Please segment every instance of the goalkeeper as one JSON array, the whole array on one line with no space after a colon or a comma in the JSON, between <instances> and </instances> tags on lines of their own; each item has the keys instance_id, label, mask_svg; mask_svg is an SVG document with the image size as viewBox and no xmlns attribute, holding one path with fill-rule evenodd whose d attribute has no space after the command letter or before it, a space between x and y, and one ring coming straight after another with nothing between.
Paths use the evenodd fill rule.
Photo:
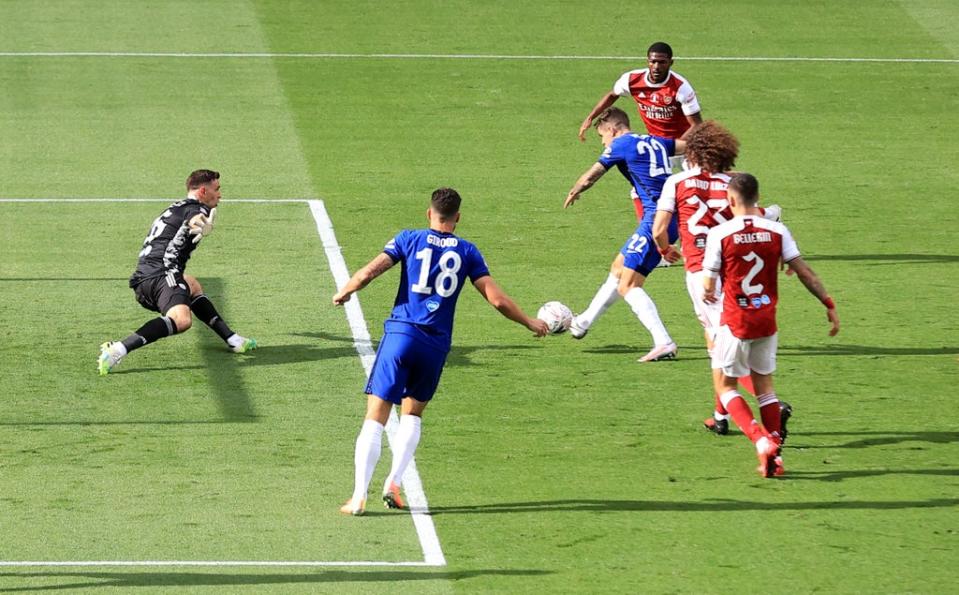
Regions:
<instances>
[{"instance_id":1,"label":"goalkeeper","mask_svg":"<svg viewBox=\"0 0 959 595\"><path fill-rule=\"evenodd\" d=\"M140 251L137 267L129 282L140 305L162 315L147 322L122 341L113 341L102 344L98 361L99 375L107 375L130 352L162 338L187 331L191 327L193 314L217 333L235 353L243 353L256 348L256 341L235 334L221 317L195 277L183 273L189 258L202 239L212 232L216 211L221 196L219 172L201 169L191 173L186 182L188 194L186 199L173 203L155 219Z\"/></svg>"}]
</instances>

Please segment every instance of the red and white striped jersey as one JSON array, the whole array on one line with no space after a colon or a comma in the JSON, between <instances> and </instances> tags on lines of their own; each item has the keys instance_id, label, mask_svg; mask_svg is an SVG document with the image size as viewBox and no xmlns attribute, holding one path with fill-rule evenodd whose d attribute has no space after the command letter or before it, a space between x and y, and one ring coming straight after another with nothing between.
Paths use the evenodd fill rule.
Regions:
<instances>
[{"instance_id":1,"label":"red and white striped jersey","mask_svg":"<svg viewBox=\"0 0 959 595\"><path fill-rule=\"evenodd\" d=\"M624 73L614 84L613 92L620 96L630 95L637 103L639 111L649 134L677 140L691 127L685 115L691 115L701 111L695 92L687 80L671 70L664 82L656 84L647 81L648 68Z\"/></svg>"},{"instance_id":2,"label":"red and white striped jersey","mask_svg":"<svg viewBox=\"0 0 959 595\"><path fill-rule=\"evenodd\" d=\"M665 183L657 205L657 210L678 214L679 231L681 240L681 248L685 269L690 272L697 272L701 270L707 234L710 229L733 218L728 206L727 191L730 176L724 173L712 174L704 172L697 166L669 177Z\"/></svg>"},{"instance_id":3,"label":"red and white striped jersey","mask_svg":"<svg viewBox=\"0 0 959 595\"><path fill-rule=\"evenodd\" d=\"M800 252L788 229L782 224L755 215L737 217L714 227L708 233L702 265L706 275L722 278L723 298L721 324L727 325L735 336L741 339L756 339L776 334L776 307L778 300L778 271L780 261L787 263L799 257Z\"/></svg>"}]
</instances>

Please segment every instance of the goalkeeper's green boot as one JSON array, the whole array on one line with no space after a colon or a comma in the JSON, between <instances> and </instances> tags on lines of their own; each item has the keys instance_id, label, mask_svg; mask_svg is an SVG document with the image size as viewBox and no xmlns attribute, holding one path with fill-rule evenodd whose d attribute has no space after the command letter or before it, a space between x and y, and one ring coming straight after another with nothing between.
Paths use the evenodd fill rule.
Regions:
<instances>
[{"instance_id":1,"label":"goalkeeper's green boot","mask_svg":"<svg viewBox=\"0 0 959 595\"><path fill-rule=\"evenodd\" d=\"M247 338L237 335L238 343L230 347L231 350L236 353L246 353L257 348L258 345L256 340L252 338Z\"/></svg>"},{"instance_id":2,"label":"goalkeeper's green boot","mask_svg":"<svg viewBox=\"0 0 959 595\"><path fill-rule=\"evenodd\" d=\"M113 342L106 342L100 345L100 354L98 360L98 373L102 376L109 374L112 369L118 365L120 361L124 356L117 347L119 343Z\"/></svg>"}]
</instances>

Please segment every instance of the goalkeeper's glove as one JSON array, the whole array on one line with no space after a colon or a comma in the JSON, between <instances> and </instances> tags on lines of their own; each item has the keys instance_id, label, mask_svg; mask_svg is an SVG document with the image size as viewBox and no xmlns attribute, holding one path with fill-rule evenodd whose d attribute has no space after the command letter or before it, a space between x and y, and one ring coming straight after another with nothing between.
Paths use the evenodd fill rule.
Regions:
<instances>
[{"instance_id":1,"label":"goalkeeper's glove","mask_svg":"<svg viewBox=\"0 0 959 595\"><path fill-rule=\"evenodd\" d=\"M204 237L208 235L212 232L214 225L216 212L216 208L213 208L208 216L201 213L195 216L190 220L189 227L189 233L192 237L192 241L195 245Z\"/></svg>"}]
</instances>

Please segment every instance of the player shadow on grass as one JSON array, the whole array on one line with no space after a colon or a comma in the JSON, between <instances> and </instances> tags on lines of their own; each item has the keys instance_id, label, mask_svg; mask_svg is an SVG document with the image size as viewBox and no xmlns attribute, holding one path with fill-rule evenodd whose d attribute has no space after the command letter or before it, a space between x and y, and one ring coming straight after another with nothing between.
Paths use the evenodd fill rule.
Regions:
<instances>
[{"instance_id":1,"label":"player shadow on grass","mask_svg":"<svg viewBox=\"0 0 959 595\"><path fill-rule=\"evenodd\" d=\"M384 583L383 588L394 582L442 580L447 581L458 581L486 576L521 577L535 577L549 575L553 571L519 569L515 570L484 569L463 571L371 570L324 570L295 574L261 574L178 572L85 572L81 571L7 572L0 573L0 578L6 582L19 578L39 579L53 581L59 579L70 582L38 586L10 587L0 587L0 592L26 592L35 591L137 587L199 587L315 584L328 583Z\"/></svg>"},{"instance_id":2,"label":"player shadow on grass","mask_svg":"<svg viewBox=\"0 0 959 595\"><path fill-rule=\"evenodd\" d=\"M715 512L770 511L833 510L891 510L921 508L947 508L959 505L959 498L936 498L927 500L908 500L876 501L854 500L806 502L770 502L724 499L711 499L703 501L678 500L674 501L576 499L452 506L430 506L431 515L454 514L484 514L550 512L592 512L596 513L635 512Z\"/></svg>"},{"instance_id":3,"label":"player shadow on grass","mask_svg":"<svg viewBox=\"0 0 959 595\"><path fill-rule=\"evenodd\" d=\"M924 442L936 444L946 444L959 442L959 432L937 431L916 431L912 432L882 431L813 432L796 433L795 438L791 439L789 446L805 449L863 448L878 446L897 444L905 442ZM807 436L835 436L839 437L854 436L867 436L862 438L841 444L805 444L800 442ZM923 450L923 447L914 447L918 450Z\"/></svg>"},{"instance_id":4,"label":"player shadow on grass","mask_svg":"<svg viewBox=\"0 0 959 595\"><path fill-rule=\"evenodd\" d=\"M847 254L825 255L804 255L804 259L808 261L830 261L853 262L862 262L867 266L915 264L959 263L959 255L943 254L933 254L899 253L897 254Z\"/></svg>"},{"instance_id":5,"label":"player shadow on grass","mask_svg":"<svg viewBox=\"0 0 959 595\"><path fill-rule=\"evenodd\" d=\"M454 344L447 358L446 366L461 366L474 365L470 357L473 353L483 351L502 351L506 352L535 349L542 349L540 345L533 343L529 344L499 345L492 344L474 345ZM331 341L338 341L353 344L354 339L350 337L321 332L309 332L305 333L294 333L295 336L311 337ZM380 342L373 339L370 343L371 347L375 352ZM348 349L350 356L356 356L356 350L351 345Z\"/></svg>"},{"instance_id":6,"label":"player shadow on grass","mask_svg":"<svg viewBox=\"0 0 959 595\"><path fill-rule=\"evenodd\" d=\"M811 480L829 482L836 482L848 479L870 478L891 475L943 476L948 477L959 476L959 469L942 468L938 469L886 469L868 470L864 469L840 471L788 471L784 478L790 480Z\"/></svg>"}]
</instances>

